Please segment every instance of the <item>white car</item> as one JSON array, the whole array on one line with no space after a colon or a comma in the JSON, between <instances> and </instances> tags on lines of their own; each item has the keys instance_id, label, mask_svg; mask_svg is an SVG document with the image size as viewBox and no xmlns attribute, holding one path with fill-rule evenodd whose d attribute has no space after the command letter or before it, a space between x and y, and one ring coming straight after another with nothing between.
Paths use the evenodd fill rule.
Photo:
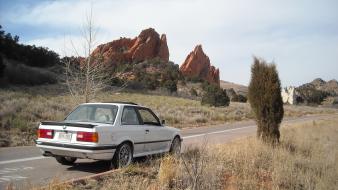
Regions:
<instances>
[{"instance_id":1,"label":"white car","mask_svg":"<svg viewBox=\"0 0 338 190\"><path fill-rule=\"evenodd\" d=\"M35 145L40 148L44 156L54 156L59 163L67 165L73 164L77 158L82 158L98 160L111 160L111 168L117 168L124 167L130 164L134 158L148 155L164 153L168 152L176 154L181 153L181 146L182 138L179 129L164 126L164 119L161 123L159 119L149 108L126 102L116 102L112 103L88 103L80 105L66 117L64 121L60 122L41 122L38 131L38 138Z\"/></svg>"}]
</instances>

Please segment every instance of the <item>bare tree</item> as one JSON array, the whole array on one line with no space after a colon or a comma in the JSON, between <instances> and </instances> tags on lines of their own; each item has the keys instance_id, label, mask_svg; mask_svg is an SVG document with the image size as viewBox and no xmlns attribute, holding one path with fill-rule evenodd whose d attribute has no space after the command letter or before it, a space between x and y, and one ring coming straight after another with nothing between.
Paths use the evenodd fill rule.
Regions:
<instances>
[{"instance_id":1,"label":"bare tree","mask_svg":"<svg viewBox=\"0 0 338 190\"><path fill-rule=\"evenodd\" d=\"M77 49L72 41L71 42L72 47L78 57L68 57L63 59L65 66L66 84L71 95L80 101L89 102L96 97L97 92L108 86L107 85L111 79L111 69L108 65L104 63L102 55L98 55L94 56L92 52L95 45L96 30L94 26L93 19L93 12L91 6L90 12L86 14L86 18L85 23L83 29L83 37L84 41L83 48L85 58L81 58L80 54L78 53Z\"/></svg>"},{"instance_id":2,"label":"bare tree","mask_svg":"<svg viewBox=\"0 0 338 190\"><path fill-rule=\"evenodd\" d=\"M200 186L202 176L205 171L205 170L207 159L206 153L208 141L207 143L207 137L205 137L201 145L201 147L188 147L185 154L181 154L180 156L182 164L183 162L184 169L188 175L188 179L192 190L196 190L200 189L199 184Z\"/></svg>"}]
</instances>

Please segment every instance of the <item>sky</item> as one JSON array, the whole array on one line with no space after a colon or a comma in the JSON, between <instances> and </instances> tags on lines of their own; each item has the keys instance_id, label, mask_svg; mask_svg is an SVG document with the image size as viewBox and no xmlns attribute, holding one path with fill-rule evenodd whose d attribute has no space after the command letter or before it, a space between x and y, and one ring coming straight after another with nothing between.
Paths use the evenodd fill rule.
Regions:
<instances>
[{"instance_id":1,"label":"sky","mask_svg":"<svg viewBox=\"0 0 338 190\"><path fill-rule=\"evenodd\" d=\"M338 79L338 0L285 0L281 1L271 0L142 0L99 0L95 1L85 0L10 0L0 0L0 23L5 31L19 36L21 43L47 47L57 52L62 56L75 54L74 47L81 55L83 39L82 31L86 16L92 7L94 24L97 32L95 41L97 45L123 37L135 37L144 29L151 27L161 34L166 33L171 61L181 64L196 45L201 44L205 53L209 56L212 65L220 69L220 76L222 80L248 85L251 75L250 71L254 56L262 58L269 62L275 62L283 86L297 86L311 81L316 78L321 78L325 80Z\"/></svg>"}]
</instances>

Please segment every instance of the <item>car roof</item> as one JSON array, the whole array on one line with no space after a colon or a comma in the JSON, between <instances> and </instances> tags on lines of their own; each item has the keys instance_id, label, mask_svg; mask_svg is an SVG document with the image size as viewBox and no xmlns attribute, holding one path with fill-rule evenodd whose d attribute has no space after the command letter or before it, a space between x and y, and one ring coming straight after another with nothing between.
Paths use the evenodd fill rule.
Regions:
<instances>
[{"instance_id":1,"label":"car roof","mask_svg":"<svg viewBox=\"0 0 338 190\"><path fill-rule=\"evenodd\" d=\"M145 107L132 102L123 102L118 101L114 102L100 102L86 103L80 104L83 105L116 105L131 106L142 107L146 108Z\"/></svg>"}]
</instances>

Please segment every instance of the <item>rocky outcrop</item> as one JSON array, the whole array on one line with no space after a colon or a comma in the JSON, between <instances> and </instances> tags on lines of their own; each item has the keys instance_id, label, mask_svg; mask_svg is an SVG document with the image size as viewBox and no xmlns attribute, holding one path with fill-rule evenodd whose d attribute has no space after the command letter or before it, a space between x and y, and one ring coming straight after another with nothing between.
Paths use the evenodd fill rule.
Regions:
<instances>
[{"instance_id":1,"label":"rocky outcrop","mask_svg":"<svg viewBox=\"0 0 338 190\"><path fill-rule=\"evenodd\" d=\"M289 87L283 88L281 93L282 99L284 104L289 104L294 105L292 104L297 104L296 99L297 98L296 93L296 89L297 88L289 86L291 87Z\"/></svg>"},{"instance_id":2,"label":"rocky outcrop","mask_svg":"<svg viewBox=\"0 0 338 190\"><path fill-rule=\"evenodd\" d=\"M324 80L320 78L318 78L309 83L304 84L297 88L311 88L325 92L331 95L332 96L337 96L338 94L338 84L337 80L333 79L327 82Z\"/></svg>"},{"instance_id":3,"label":"rocky outcrop","mask_svg":"<svg viewBox=\"0 0 338 190\"><path fill-rule=\"evenodd\" d=\"M210 83L213 84L220 85L219 73L219 69L217 69L213 66L211 66L210 61L208 56L204 53L201 45L197 45L193 51L188 55L184 62L180 67L180 72L185 76L192 78L200 78L206 80Z\"/></svg>"},{"instance_id":4,"label":"rocky outcrop","mask_svg":"<svg viewBox=\"0 0 338 190\"><path fill-rule=\"evenodd\" d=\"M323 103L327 104L331 104L333 105L335 101L332 100L336 100L336 96L338 95L338 82L334 79L327 82L319 78L318 78L309 83L304 84L298 87L291 87L283 88L281 93L283 101L286 104L319 104Z\"/></svg>"},{"instance_id":5,"label":"rocky outcrop","mask_svg":"<svg viewBox=\"0 0 338 190\"><path fill-rule=\"evenodd\" d=\"M326 80L325 82L324 80L320 78L317 78L313 80L310 84L314 85L316 88L320 87L326 84Z\"/></svg>"},{"instance_id":6,"label":"rocky outcrop","mask_svg":"<svg viewBox=\"0 0 338 190\"><path fill-rule=\"evenodd\" d=\"M227 96L230 98L231 101L236 95L236 93L234 89L232 88L228 89L226 89Z\"/></svg>"},{"instance_id":7,"label":"rocky outcrop","mask_svg":"<svg viewBox=\"0 0 338 190\"><path fill-rule=\"evenodd\" d=\"M166 36L167 35L163 34L162 33L160 41L160 45L158 55L158 57L162 58L164 61L168 62L169 60L169 51L168 49Z\"/></svg>"},{"instance_id":8,"label":"rocky outcrop","mask_svg":"<svg viewBox=\"0 0 338 190\"><path fill-rule=\"evenodd\" d=\"M127 38L121 38L105 44L100 45L93 51L92 55L97 58L102 58L105 63L110 63L116 65L126 63L136 63L144 61L149 59L158 58L165 62L169 62L169 52L167 44L166 35L162 34L160 39L159 35L153 28L149 28L142 31L139 36L133 39Z\"/></svg>"}]
</instances>

